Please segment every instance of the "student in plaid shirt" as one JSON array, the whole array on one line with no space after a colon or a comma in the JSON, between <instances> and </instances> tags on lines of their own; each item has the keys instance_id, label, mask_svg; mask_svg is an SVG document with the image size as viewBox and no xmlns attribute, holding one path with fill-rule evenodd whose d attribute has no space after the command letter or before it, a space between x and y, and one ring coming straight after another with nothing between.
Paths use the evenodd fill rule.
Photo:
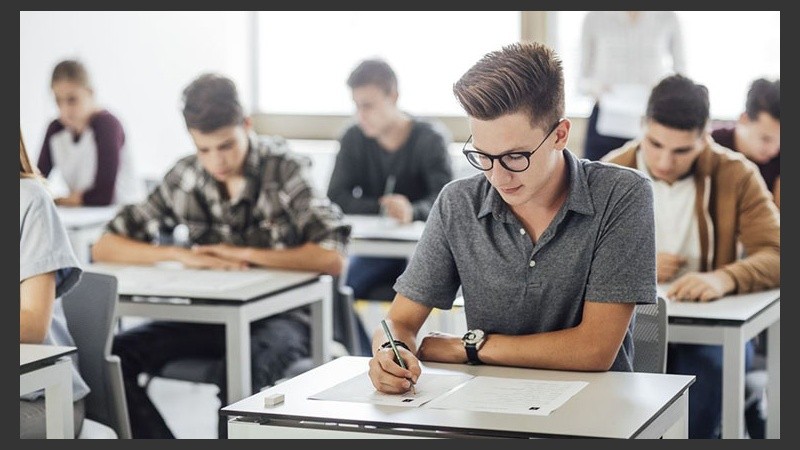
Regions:
<instances>
[{"instance_id":1,"label":"student in plaid shirt","mask_svg":"<svg viewBox=\"0 0 800 450\"><path fill-rule=\"evenodd\" d=\"M307 161L291 153L283 138L257 138L239 101L236 87L231 80L216 74L205 74L193 81L183 92L185 122L196 147L197 153L180 159L143 203L124 207L108 225L106 231L92 249L93 261L148 264L164 261L178 261L188 267L237 270L252 266L318 271L337 276L345 265L344 250L351 229L343 223L340 209L325 198L316 198L306 175ZM113 350L122 360L128 406L134 438L173 438L172 433L137 379L141 373L155 373L170 360L188 358L224 358L225 330L221 325L155 321L122 332L115 338ZM309 354L309 314L306 308L299 309L251 323L253 386L255 392L281 378L285 369L293 362ZM226 397L224 364L220 364L217 381L223 405ZM185 231L182 242L164 243L178 225ZM220 421L220 437L225 435L225 423Z\"/></svg>"}]
</instances>

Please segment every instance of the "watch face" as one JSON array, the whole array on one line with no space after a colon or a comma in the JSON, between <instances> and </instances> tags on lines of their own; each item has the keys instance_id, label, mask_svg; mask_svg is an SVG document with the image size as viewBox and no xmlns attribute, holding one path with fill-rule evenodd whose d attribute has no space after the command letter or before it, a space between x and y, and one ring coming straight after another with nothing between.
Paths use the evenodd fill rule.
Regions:
<instances>
[{"instance_id":1,"label":"watch face","mask_svg":"<svg viewBox=\"0 0 800 450\"><path fill-rule=\"evenodd\" d=\"M476 344L480 342L484 339L484 334L483 330L477 329L469 330L462 338L465 344Z\"/></svg>"}]
</instances>

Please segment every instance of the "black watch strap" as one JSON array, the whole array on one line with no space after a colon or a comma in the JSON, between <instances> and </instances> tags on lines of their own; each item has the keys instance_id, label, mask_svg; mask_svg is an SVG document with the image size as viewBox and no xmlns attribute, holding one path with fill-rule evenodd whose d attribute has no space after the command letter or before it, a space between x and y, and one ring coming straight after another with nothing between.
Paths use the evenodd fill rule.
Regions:
<instances>
[{"instance_id":1,"label":"black watch strap","mask_svg":"<svg viewBox=\"0 0 800 450\"><path fill-rule=\"evenodd\" d=\"M479 365L483 363L478 356L478 351L475 344L466 344L465 347L468 360L468 363L474 365Z\"/></svg>"}]
</instances>

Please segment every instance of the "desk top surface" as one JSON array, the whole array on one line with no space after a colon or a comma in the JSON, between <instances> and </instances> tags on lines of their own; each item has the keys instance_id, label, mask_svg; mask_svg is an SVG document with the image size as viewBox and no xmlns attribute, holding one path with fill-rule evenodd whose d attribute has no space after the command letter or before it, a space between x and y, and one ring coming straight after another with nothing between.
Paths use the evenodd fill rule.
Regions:
<instances>
[{"instance_id":1,"label":"desk top surface","mask_svg":"<svg viewBox=\"0 0 800 450\"><path fill-rule=\"evenodd\" d=\"M590 383L558 409L546 416L435 409L424 407L410 408L359 403L307 399L312 395L368 370L369 357L341 357L292 379L223 408L221 412L228 415L258 417L294 421L334 422L374 426L380 428L409 428L446 431L457 433L470 432L498 436L584 437L628 438L637 436L659 412L675 401L694 381L694 376L640 373L608 372L571 372L492 366L476 366L453 364L424 363L423 373L468 373L472 375L562 381L585 381ZM264 397L276 393L284 394L286 400L282 404L268 408L264 406Z\"/></svg>"},{"instance_id":2,"label":"desk top surface","mask_svg":"<svg viewBox=\"0 0 800 450\"><path fill-rule=\"evenodd\" d=\"M746 294L726 296L712 302L700 303L679 302L671 300L667 302L667 310L670 320L679 318L718 321L745 322L775 303L780 303L780 288ZM665 286L659 285L659 294L666 292Z\"/></svg>"},{"instance_id":3,"label":"desk top surface","mask_svg":"<svg viewBox=\"0 0 800 450\"><path fill-rule=\"evenodd\" d=\"M170 263L148 266L101 263L84 266L84 270L112 275L118 279L118 294L124 296L165 297L175 297L207 300L243 302L278 293L316 280L322 275L318 272L266 269L252 269L241 271L232 271L184 268L179 265Z\"/></svg>"},{"instance_id":4,"label":"desk top surface","mask_svg":"<svg viewBox=\"0 0 800 450\"><path fill-rule=\"evenodd\" d=\"M57 208L58 214L65 228L70 229L77 229L103 225L115 217L116 213L120 206L116 205L92 207L64 207L62 206Z\"/></svg>"},{"instance_id":5,"label":"desk top surface","mask_svg":"<svg viewBox=\"0 0 800 450\"><path fill-rule=\"evenodd\" d=\"M63 356L76 352L77 348L73 346L61 346L38 344L20 344L20 370L24 373L42 365L48 364Z\"/></svg>"},{"instance_id":6,"label":"desk top surface","mask_svg":"<svg viewBox=\"0 0 800 450\"><path fill-rule=\"evenodd\" d=\"M353 239L404 241L416 242L420 239L425 226L425 222L419 221L415 221L409 224L401 224L391 218L378 215L345 215L344 222L352 226L352 231L351 235Z\"/></svg>"}]
</instances>

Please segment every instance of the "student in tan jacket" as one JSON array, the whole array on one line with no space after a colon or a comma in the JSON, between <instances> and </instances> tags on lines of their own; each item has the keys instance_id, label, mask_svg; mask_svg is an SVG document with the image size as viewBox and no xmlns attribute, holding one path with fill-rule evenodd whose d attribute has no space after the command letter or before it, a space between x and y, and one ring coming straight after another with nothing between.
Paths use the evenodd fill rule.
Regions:
<instances>
[{"instance_id":1,"label":"student in tan jacket","mask_svg":"<svg viewBox=\"0 0 800 450\"><path fill-rule=\"evenodd\" d=\"M673 300L703 302L712 301L725 295L743 293L780 286L780 232L779 213L757 167L742 155L715 144L708 134L709 102L707 88L679 75L673 75L662 80L651 92L644 119L642 137L608 154L603 160L640 170L653 180L656 231L657 275L659 283L671 283L666 295ZM717 437L721 414L721 375L722 353L720 346L670 344L668 356L668 372L697 375L697 379L690 392L690 437L704 438Z\"/></svg>"}]
</instances>

